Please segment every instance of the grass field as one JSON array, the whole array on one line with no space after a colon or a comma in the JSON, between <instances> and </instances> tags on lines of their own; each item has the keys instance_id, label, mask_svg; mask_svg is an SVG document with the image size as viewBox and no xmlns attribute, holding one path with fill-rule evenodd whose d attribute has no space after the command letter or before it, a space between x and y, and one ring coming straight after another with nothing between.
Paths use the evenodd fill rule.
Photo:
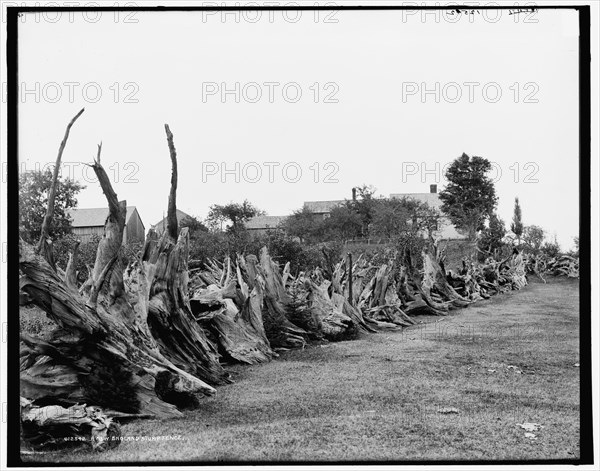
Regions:
<instances>
[{"instance_id":1,"label":"grass field","mask_svg":"<svg viewBox=\"0 0 600 471\"><path fill-rule=\"evenodd\" d=\"M579 458L579 357L578 346L579 294L577 281L561 279L544 284L532 283L523 290L493 297L444 318L420 319L423 323L400 332L365 335L354 341L311 346L302 351L286 352L270 364L234 368L235 383L219 388L216 397L206 399L199 410L187 412L185 418L167 421L138 421L122 427L126 437L174 436L175 440L124 442L113 451L95 455L86 449L23 456L24 460L41 462L188 461L438 460L495 460L574 459ZM516 424L533 421L543 426L534 439L525 437L525 431Z\"/></svg>"}]
</instances>

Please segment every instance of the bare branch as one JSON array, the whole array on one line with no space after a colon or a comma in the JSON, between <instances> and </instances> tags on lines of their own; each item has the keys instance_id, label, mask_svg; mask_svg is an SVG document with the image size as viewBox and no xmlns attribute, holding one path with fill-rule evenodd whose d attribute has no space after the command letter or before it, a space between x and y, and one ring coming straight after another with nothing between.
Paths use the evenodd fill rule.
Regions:
<instances>
[{"instance_id":1,"label":"bare branch","mask_svg":"<svg viewBox=\"0 0 600 471\"><path fill-rule=\"evenodd\" d=\"M79 248L81 241L77 240L74 247L72 252L69 256L68 263L65 272L65 282L67 286L76 292L78 292L76 267L78 259Z\"/></svg>"},{"instance_id":2,"label":"bare branch","mask_svg":"<svg viewBox=\"0 0 600 471\"><path fill-rule=\"evenodd\" d=\"M92 166L100 184L109 206L110 214L117 214L119 210L119 203L117 195L113 189L109 178L106 172L100 162L102 146L102 142L98 146L97 158Z\"/></svg>"},{"instance_id":3,"label":"bare branch","mask_svg":"<svg viewBox=\"0 0 600 471\"><path fill-rule=\"evenodd\" d=\"M172 165L171 185L168 204L167 225L167 230L168 234L173 240L177 240L178 234L178 224L176 212L176 196L178 175L177 170L177 161L176 150L173 141L173 135L170 130L168 124L165 124L165 129L167 136L167 140L169 148Z\"/></svg>"},{"instance_id":4,"label":"bare branch","mask_svg":"<svg viewBox=\"0 0 600 471\"><path fill-rule=\"evenodd\" d=\"M97 156L95 160L96 163L99 164L101 163L101 158L102 142L99 143L101 144L98 144Z\"/></svg>"},{"instance_id":5,"label":"bare branch","mask_svg":"<svg viewBox=\"0 0 600 471\"><path fill-rule=\"evenodd\" d=\"M61 163L62 155L68 139L71 127L74 123L85 110L83 107L72 119L67 126L64 137L60 145L54 169L52 182L50 186L47 209L42 225L40 237L37 248L37 254L41 253L43 255L53 268L55 268L52 253L52 249L48 245L49 232L54 210L54 206L56 195L58 177Z\"/></svg>"}]
</instances>

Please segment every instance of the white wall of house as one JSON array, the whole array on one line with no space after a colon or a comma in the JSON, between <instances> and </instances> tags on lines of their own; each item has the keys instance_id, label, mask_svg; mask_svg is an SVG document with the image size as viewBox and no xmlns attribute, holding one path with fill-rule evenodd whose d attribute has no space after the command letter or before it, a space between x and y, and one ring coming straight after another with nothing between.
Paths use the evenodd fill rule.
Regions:
<instances>
[{"instance_id":1,"label":"white wall of house","mask_svg":"<svg viewBox=\"0 0 600 471\"><path fill-rule=\"evenodd\" d=\"M466 235L461 234L456 228L450 221L447 217L442 216L438 221L438 230L434 233L436 238L438 237L444 239L466 239Z\"/></svg>"}]
</instances>

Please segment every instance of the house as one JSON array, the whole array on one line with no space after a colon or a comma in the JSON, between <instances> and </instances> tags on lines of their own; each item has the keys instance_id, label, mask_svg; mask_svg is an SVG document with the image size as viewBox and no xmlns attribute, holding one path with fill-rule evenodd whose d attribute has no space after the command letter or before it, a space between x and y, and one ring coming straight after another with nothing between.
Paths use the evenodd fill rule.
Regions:
<instances>
[{"instance_id":1,"label":"house","mask_svg":"<svg viewBox=\"0 0 600 471\"><path fill-rule=\"evenodd\" d=\"M104 233L104 226L109 214L108 206L103 208L81 208L71 209L67 212L71 218L72 233L83 243L91 241L94 236L102 237ZM126 220L123 237L123 244L131 243L135 241L144 242L145 238L145 228L138 211L135 206L127 206Z\"/></svg>"},{"instance_id":2,"label":"house","mask_svg":"<svg viewBox=\"0 0 600 471\"><path fill-rule=\"evenodd\" d=\"M404 193L390 194L390 198L402 198L407 197L427 204L441 213L441 207L442 203L437 192L437 185L431 184L429 193ZM435 236L444 239L466 239L466 235L460 233L447 217L443 213L437 222L437 229L435 232Z\"/></svg>"},{"instance_id":3,"label":"house","mask_svg":"<svg viewBox=\"0 0 600 471\"><path fill-rule=\"evenodd\" d=\"M287 219L287 216L268 216L264 215L262 216L256 216L248 220L244 225L247 231L254 235L261 235L265 234L270 230L275 229Z\"/></svg>"},{"instance_id":4,"label":"house","mask_svg":"<svg viewBox=\"0 0 600 471\"><path fill-rule=\"evenodd\" d=\"M152 229L160 236L166 230L167 224L167 217L165 216L162 220L151 226ZM184 212L176 208L176 214L178 225L180 225L183 220L187 218L191 218L191 216Z\"/></svg>"}]
</instances>

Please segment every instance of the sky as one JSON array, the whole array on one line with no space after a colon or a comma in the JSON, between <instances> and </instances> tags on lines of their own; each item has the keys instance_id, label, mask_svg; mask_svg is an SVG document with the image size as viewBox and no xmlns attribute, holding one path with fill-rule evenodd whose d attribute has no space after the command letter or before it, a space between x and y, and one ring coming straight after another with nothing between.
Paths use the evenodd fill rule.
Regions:
<instances>
[{"instance_id":1,"label":"sky","mask_svg":"<svg viewBox=\"0 0 600 471\"><path fill-rule=\"evenodd\" d=\"M83 106L86 110L73 127L63 157L63 173L87 185L79 195L79 207L104 207L107 203L89 166L102 142L102 162L120 199L137 207L147 229L166 213L170 180L170 158L163 124L168 123L174 135L179 171L177 207L187 213L204 219L211 205L248 200L271 215L288 215L305 201L350 199L352 186L373 185L379 194L428 192L430 183L444 188L443 168L463 152L492 161L500 217L510 226L515 197L519 197L525 225L540 225L566 249L571 248L579 225L578 25L575 10L549 10L511 15L504 9L475 15L397 11L277 12L214 13L190 12L81 13L26 14L19 25L19 158L22 171L53 165L67 123Z\"/></svg>"}]
</instances>

